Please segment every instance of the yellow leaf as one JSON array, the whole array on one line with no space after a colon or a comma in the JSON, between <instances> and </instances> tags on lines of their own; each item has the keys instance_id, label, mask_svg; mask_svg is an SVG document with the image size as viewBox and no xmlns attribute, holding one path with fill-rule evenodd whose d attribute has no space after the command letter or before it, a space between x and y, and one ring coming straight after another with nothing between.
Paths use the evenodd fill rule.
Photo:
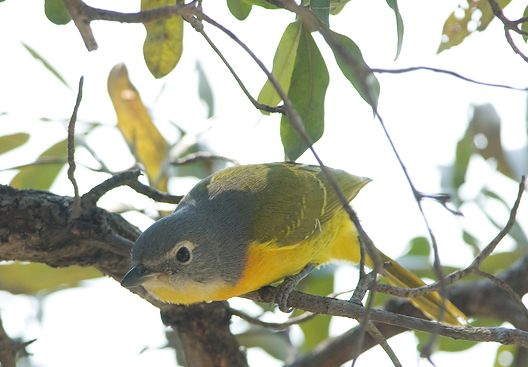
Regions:
<instances>
[{"instance_id":1,"label":"yellow leaf","mask_svg":"<svg viewBox=\"0 0 528 367\"><path fill-rule=\"evenodd\" d=\"M161 170L162 164L165 160L168 148L168 144L154 124L138 92L128 77L128 72L124 64L117 64L112 69L108 78L108 91L117 115L118 123L118 127L126 140L137 160L143 164L151 185L163 191L167 191L167 176Z\"/></svg>"},{"instance_id":2,"label":"yellow leaf","mask_svg":"<svg viewBox=\"0 0 528 367\"><path fill-rule=\"evenodd\" d=\"M44 264L36 263L11 263L0 265L0 289L5 290L13 294L34 294L43 291L50 292L55 290L77 286L80 281L99 277L102 275L99 271L92 267L73 266L62 268L53 268Z\"/></svg>"},{"instance_id":3,"label":"yellow leaf","mask_svg":"<svg viewBox=\"0 0 528 367\"><path fill-rule=\"evenodd\" d=\"M154 77L159 78L163 77L173 70L180 58L182 53L183 25L183 18L179 16L174 16L169 18L144 23L147 33L143 49L144 56L147 66ZM141 10L145 10L162 7L176 5L177 0L141 0Z\"/></svg>"}]
</instances>

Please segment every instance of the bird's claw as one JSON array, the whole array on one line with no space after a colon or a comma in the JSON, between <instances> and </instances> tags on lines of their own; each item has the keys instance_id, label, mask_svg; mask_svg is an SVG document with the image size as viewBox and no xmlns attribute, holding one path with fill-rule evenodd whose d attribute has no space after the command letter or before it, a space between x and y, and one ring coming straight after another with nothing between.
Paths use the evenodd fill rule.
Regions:
<instances>
[{"instance_id":1,"label":"bird's claw","mask_svg":"<svg viewBox=\"0 0 528 367\"><path fill-rule=\"evenodd\" d=\"M274 302L278 305L279 310L285 313L289 313L293 311L293 308L288 306L288 299L295 286L298 283L290 277L287 277L278 287L274 298Z\"/></svg>"}]
</instances>

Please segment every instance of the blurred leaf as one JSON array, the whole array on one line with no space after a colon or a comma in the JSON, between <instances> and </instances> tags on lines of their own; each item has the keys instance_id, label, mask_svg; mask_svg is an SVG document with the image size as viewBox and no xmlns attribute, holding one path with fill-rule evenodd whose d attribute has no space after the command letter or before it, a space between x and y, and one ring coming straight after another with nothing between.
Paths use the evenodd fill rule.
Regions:
<instances>
[{"instance_id":1,"label":"blurred leaf","mask_svg":"<svg viewBox=\"0 0 528 367\"><path fill-rule=\"evenodd\" d=\"M44 58L32 48L28 45L24 43L22 43L23 47L30 53L32 57L41 62L47 70L51 72L60 82L70 89L71 89L70 85L67 82L57 70Z\"/></svg>"},{"instance_id":2,"label":"blurred leaf","mask_svg":"<svg viewBox=\"0 0 528 367\"><path fill-rule=\"evenodd\" d=\"M466 174L472 154L475 153L472 136L467 129L463 137L459 140L457 144L455 156L455 160L454 164L452 168L452 177L451 184L455 192L460 188L465 181Z\"/></svg>"},{"instance_id":3,"label":"blurred leaf","mask_svg":"<svg viewBox=\"0 0 528 367\"><path fill-rule=\"evenodd\" d=\"M288 96L291 102L304 123L304 128L312 143L314 143L322 136L324 128L324 102L326 91L329 81L328 71L323 58L310 32L301 27L301 33L295 59L295 63L288 92ZM282 142L287 160L294 161L309 148L297 131L292 125L287 115L283 115L281 119L280 133Z\"/></svg>"},{"instance_id":4,"label":"blurred leaf","mask_svg":"<svg viewBox=\"0 0 528 367\"><path fill-rule=\"evenodd\" d=\"M235 336L240 345L248 348L257 347L261 348L273 357L283 361L289 356L291 348L291 343L285 334L280 332L275 332L265 328L256 328L252 327L249 330Z\"/></svg>"},{"instance_id":5,"label":"blurred leaf","mask_svg":"<svg viewBox=\"0 0 528 367\"><path fill-rule=\"evenodd\" d=\"M25 133L15 133L8 135L0 136L0 154L2 154L19 147L24 144L29 140L29 134Z\"/></svg>"},{"instance_id":6,"label":"blurred leaf","mask_svg":"<svg viewBox=\"0 0 528 367\"><path fill-rule=\"evenodd\" d=\"M351 83L365 101L375 109L377 106L380 90L380 86L376 77L364 60L359 48L351 39L344 35L338 33L332 32L333 36L339 43L342 48L342 52L338 52L335 48L332 49L337 63L343 74ZM345 55L350 58L350 60L346 60Z\"/></svg>"},{"instance_id":7,"label":"blurred leaf","mask_svg":"<svg viewBox=\"0 0 528 367\"><path fill-rule=\"evenodd\" d=\"M395 59L397 59L399 56L401 49L403 40L404 30L404 26L403 22L398 6L397 0L386 0L386 1L388 5L394 12L396 20L397 34L397 48L396 55Z\"/></svg>"},{"instance_id":8,"label":"blurred leaf","mask_svg":"<svg viewBox=\"0 0 528 367\"><path fill-rule=\"evenodd\" d=\"M442 336L438 336L436 346L438 351L456 352L463 351L468 349L474 346L480 342L466 340L454 339L448 337ZM417 350L422 350L425 345L430 342L430 338L431 334L426 332L418 331L413 331L417 339L418 339ZM488 327L497 325L497 321L489 319L478 318L468 323L474 327Z\"/></svg>"},{"instance_id":9,"label":"blurred leaf","mask_svg":"<svg viewBox=\"0 0 528 367\"><path fill-rule=\"evenodd\" d=\"M65 164L67 159L67 140L65 139L53 145L40 155L33 166L27 166L21 169L10 182L10 185L16 188L23 189L29 189L48 190L55 180L62 168ZM38 161L45 161L50 158L59 158L64 159L64 163L48 164L39 165Z\"/></svg>"},{"instance_id":10,"label":"blurred leaf","mask_svg":"<svg viewBox=\"0 0 528 367\"><path fill-rule=\"evenodd\" d=\"M330 14L335 15L336 15L340 12L341 12L344 7L350 0L331 0L330 3Z\"/></svg>"},{"instance_id":11,"label":"blurred leaf","mask_svg":"<svg viewBox=\"0 0 528 367\"><path fill-rule=\"evenodd\" d=\"M165 173L161 172L162 164L165 160L168 148L167 143L154 124L138 92L128 77L128 72L124 64L117 64L110 72L108 79L108 91L117 115L118 123L118 127L123 135L137 160L143 164L151 185L163 191L167 191L167 177Z\"/></svg>"},{"instance_id":12,"label":"blurred leaf","mask_svg":"<svg viewBox=\"0 0 528 367\"><path fill-rule=\"evenodd\" d=\"M516 367L515 361L515 357L518 352L518 347L515 345L500 345L497 349L497 351L493 367Z\"/></svg>"},{"instance_id":13,"label":"blurred leaf","mask_svg":"<svg viewBox=\"0 0 528 367\"><path fill-rule=\"evenodd\" d=\"M147 33L143 49L144 56L147 66L154 77L160 78L165 76L174 69L180 59L182 53L183 37L183 18L180 16L173 16L168 18L144 23ZM163 7L177 4L177 0L141 0L141 10L146 10Z\"/></svg>"},{"instance_id":14,"label":"blurred leaf","mask_svg":"<svg viewBox=\"0 0 528 367\"><path fill-rule=\"evenodd\" d=\"M409 249L406 253L406 255L417 256L423 256L428 257L430 254L430 247L429 242L426 237L421 236L419 237L412 238L409 244L410 245Z\"/></svg>"},{"instance_id":15,"label":"blurred leaf","mask_svg":"<svg viewBox=\"0 0 528 367\"><path fill-rule=\"evenodd\" d=\"M526 32L528 32L528 22L522 22L520 26L521 31ZM527 18L528 16L528 6L527 6L524 11L523 14L523 18ZM528 36L523 34L522 35L522 36L525 42L528 40Z\"/></svg>"},{"instance_id":16,"label":"blurred leaf","mask_svg":"<svg viewBox=\"0 0 528 367\"><path fill-rule=\"evenodd\" d=\"M526 251L520 249L510 252L500 252L494 253L487 257L483 262L479 268L484 271L489 273L494 274L501 270L508 268L526 254Z\"/></svg>"},{"instance_id":17,"label":"blurred leaf","mask_svg":"<svg viewBox=\"0 0 528 367\"><path fill-rule=\"evenodd\" d=\"M178 177L195 177L202 179L221 169L226 168L226 162L219 160L207 160L198 160L191 163L180 165L173 165L171 169L171 176ZM209 148L200 142L193 144L180 154L177 158L181 158L201 152L208 152Z\"/></svg>"},{"instance_id":18,"label":"blurred leaf","mask_svg":"<svg viewBox=\"0 0 528 367\"><path fill-rule=\"evenodd\" d=\"M206 75L200 63L201 62L197 62L196 67L198 74L199 96L202 101L204 101L208 108L208 113L207 118L213 117L214 113L214 99L211 87L209 83Z\"/></svg>"},{"instance_id":19,"label":"blurred leaf","mask_svg":"<svg viewBox=\"0 0 528 367\"><path fill-rule=\"evenodd\" d=\"M310 0L309 6L312 11L319 19L322 23L328 26L329 26L330 0Z\"/></svg>"},{"instance_id":20,"label":"blurred leaf","mask_svg":"<svg viewBox=\"0 0 528 367\"><path fill-rule=\"evenodd\" d=\"M473 115L469 124L469 128L472 134L474 143L478 139L479 144L476 144L477 151L484 159L488 160L493 159L497 166L497 170L506 176L515 180L519 179L513 172L505 155L501 140L501 121L499 116L494 107L490 104L481 104L473 107Z\"/></svg>"},{"instance_id":21,"label":"blurred leaf","mask_svg":"<svg viewBox=\"0 0 528 367\"><path fill-rule=\"evenodd\" d=\"M299 324L304 334L304 342L301 348L302 352L307 352L313 349L318 344L329 337L329 329L331 317L327 315L318 315L317 317ZM319 269L303 280L300 285L302 287L303 291L309 294L327 295L333 292L334 286L334 267L327 267L322 269ZM295 311L294 315L298 315L304 312L302 311Z\"/></svg>"},{"instance_id":22,"label":"blurred leaf","mask_svg":"<svg viewBox=\"0 0 528 367\"><path fill-rule=\"evenodd\" d=\"M13 294L35 294L43 291L50 292L66 288L75 287L83 280L101 277L103 273L92 267L71 266L62 268L53 268L44 264L36 263L9 263L0 265L0 289L7 291Z\"/></svg>"},{"instance_id":23,"label":"blurred leaf","mask_svg":"<svg viewBox=\"0 0 528 367\"><path fill-rule=\"evenodd\" d=\"M494 15L488 1L481 0L477 1L471 0L465 0L465 2L457 7L445 21L442 32L442 41L439 46L438 53L460 44L474 31L482 31L486 29L488 25L494 17ZM497 4L503 9L511 0L497 0Z\"/></svg>"},{"instance_id":24,"label":"blurred leaf","mask_svg":"<svg viewBox=\"0 0 528 367\"><path fill-rule=\"evenodd\" d=\"M524 247L528 246L528 238L520 224L516 221L513 225L508 234L511 237L515 240L518 247ZM512 209L511 208L506 201L497 194L488 189L484 188L482 192L486 196L494 199L500 202L508 212ZM504 226L496 222L489 213L485 209L479 202L478 206L491 223L497 227L500 231Z\"/></svg>"},{"instance_id":25,"label":"blurred leaf","mask_svg":"<svg viewBox=\"0 0 528 367\"><path fill-rule=\"evenodd\" d=\"M301 32L301 23L296 21L287 26L279 43L274 57L273 64L272 73L275 77L285 93L288 94L292 78L292 76L296 60ZM282 100L269 80L267 80L260 92L258 98L259 103L271 106L276 106ZM261 110L262 113L269 114L269 113Z\"/></svg>"},{"instance_id":26,"label":"blurred leaf","mask_svg":"<svg viewBox=\"0 0 528 367\"><path fill-rule=\"evenodd\" d=\"M71 17L69 13L64 4L63 0L45 0L44 5L45 14L48 19L55 24L59 25L63 25L69 23Z\"/></svg>"},{"instance_id":27,"label":"blurred leaf","mask_svg":"<svg viewBox=\"0 0 528 367\"><path fill-rule=\"evenodd\" d=\"M462 235L464 242L470 246L472 250L474 256L475 256L480 252L480 248L478 242L478 241L475 237L465 230L464 230Z\"/></svg>"},{"instance_id":28,"label":"blurred leaf","mask_svg":"<svg viewBox=\"0 0 528 367\"><path fill-rule=\"evenodd\" d=\"M248 16L250 13L253 5L243 0L227 0L227 5L232 15L239 20L245 20Z\"/></svg>"}]
</instances>

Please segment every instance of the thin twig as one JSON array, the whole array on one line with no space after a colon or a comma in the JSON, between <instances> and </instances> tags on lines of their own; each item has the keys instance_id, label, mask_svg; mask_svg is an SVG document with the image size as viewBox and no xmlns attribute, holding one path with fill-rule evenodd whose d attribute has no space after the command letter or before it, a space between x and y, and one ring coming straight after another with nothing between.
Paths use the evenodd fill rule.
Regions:
<instances>
[{"instance_id":1,"label":"thin twig","mask_svg":"<svg viewBox=\"0 0 528 367\"><path fill-rule=\"evenodd\" d=\"M141 169L133 169L118 173L117 173L108 179L99 184L83 195L81 199L83 206L93 207L103 195L113 189L121 186L126 185L131 182L136 181L141 174Z\"/></svg>"},{"instance_id":2,"label":"thin twig","mask_svg":"<svg viewBox=\"0 0 528 367\"><path fill-rule=\"evenodd\" d=\"M396 69L372 68L371 71L375 73L399 74L423 70L440 73L452 76L467 82L473 83L479 85L498 88L502 88L512 90L525 92L528 91L528 87L521 88L503 84L495 83L491 83L478 81L462 75L456 72L444 69L425 66L414 66L416 67L411 67Z\"/></svg>"},{"instance_id":3,"label":"thin twig","mask_svg":"<svg viewBox=\"0 0 528 367\"><path fill-rule=\"evenodd\" d=\"M474 272L475 274L479 275L488 279L492 282L498 287L505 291L512 299L516 303L519 308L519 311L523 313L525 318L528 320L528 310L522 301L521 297L512 289L508 283L492 274L477 268Z\"/></svg>"},{"instance_id":4,"label":"thin twig","mask_svg":"<svg viewBox=\"0 0 528 367\"><path fill-rule=\"evenodd\" d=\"M138 192L158 202L161 202L177 204L181 201L182 196L173 195L159 191L138 181L138 178L141 174L141 170L137 169L132 169L130 170L114 174L113 176L99 184L83 195L81 199L83 206L93 207L101 197L112 189L122 186L128 186Z\"/></svg>"},{"instance_id":5,"label":"thin twig","mask_svg":"<svg viewBox=\"0 0 528 367\"><path fill-rule=\"evenodd\" d=\"M395 367L402 367L402 365L394 351L390 346L387 339L375 325L372 321L367 321L366 328L369 334L383 349L392 362ZM354 358L352 364L353 367L358 358ZM363 345L363 339L357 344L359 345Z\"/></svg>"},{"instance_id":6,"label":"thin twig","mask_svg":"<svg viewBox=\"0 0 528 367\"><path fill-rule=\"evenodd\" d=\"M162 192L150 186L144 184L136 180L130 182L126 184L137 192L142 194L154 200L154 201L174 204L178 204L184 196L174 195Z\"/></svg>"},{"instance_id":7,"label":"thin twig","mask_svg":"<svg viewBox=\"0 0 528 367\"><path fill-rule=\"evenodd\" d=\"M504 27L505 37L508 43L515 53L519 55L525 62L528 62L528 56L523 53L516 45L512 38L510 31L513 31L524 36L528 36L528 33L520 29L519 26L520 23L517 21L512 21L507 18L504 14L502 9L496 0L487 0L490 6L494 15L502 22Z\"/></svg>"},{"instance_id":8,"label":"thin twig","mask_svg":"<svg viewBox=\"0 0 528 367\"><path fill-rule=\"evenodd\" d=\"M71 216L72 219L76 218L80 215L81 211L80 202L79 191L77 182L75 178L75 171L76 167L74 155L75 155L75 126L77 119L77 115L78 111L82 98L82 93L84 78L85 77L81 76L78 86L78 91L76 100L75 104L68 126L68 137L67 142L68 150L68 168L67 175L73 186L74 192L74 199Z\"/></svg>"},{"instance_id":9,"label":"thin twig","mask_svg":"<svg viewBox=\"0 0 528 367\"><path fill-rule=\"evenodd\" d=\"M504 344L513 344L528 347L528 332L516 329L511 329L503 327L483 327L461 326L452 326L439 323L435 321L426 320L376 309L370 309L370 321L388 324L414 330L418 330L431 333L436 332L440 335L447 336L456 339L479 341L492 341ZM359 319L363 317L366 311L364 307L348 301L332 298L323 297L304 293L297 291L293 291L289 298L289 304L295 308L316 313L323 313L328 315ZM262 288L257 291L246 294L244 297L250 299L261 302L272 302L275 296L276 288L268 286Z\"/></svg>"},{"instance_id":10,"label":"thin twig","mask_svg":"<svg viewBox=\"0 0 528 367\"><path fill-rule=\"evenodd\" d=\"M272 113L279 113L284 114L284 110L283 106L275 107L263 104L259 102L253 97L244 84L234 69L227 60L222 53L205 32L202 27L198 29L195 28L203 37L207 42L213 50L220 58L224 64L228 69L243 92L250 101L254 106L256 108L260 110Z\"/></svg>"},{"instance_id":11,"label":"thin twig","mask_svg":"<svg viewBox=\"0 0 528 367\"><path fill-rule=\"evenodd\" d=\"M306 312L298 316L291 318L284 322L269 322L263 321L256 317L251 316L244 312L230 307L229 306L228 310L231 314L240 318L250 323L275 330L285 330L293 325L297 325L304 322L312 319L319 315L315 313Z\"/></svg>"},{"instance_id":12,"label":"thin twig","mask_svg":"<svg viewBox=\"0 0 528 367\"><path fill-rule=\"evenodd\" d=\"M196 6L196 1L192 1L186 4L179 4L172 6L157 8L134 13L124 13L112 11L104 9L95 8L87 5L81 0L64 0L64 4L78 29L88 51L96 50L98 46L92 31L90 23L95 20L115 21L125 23L143 23L155 20L163 19L178 15L190 15L190 10Z\"/></svg>"},{"instance_id":13,"label":"thin twig","mask_svg":"<svg viewBox=\"0 0 528 367\"><path fill-rule=\"evenodd\" d=\"M443 278L446 285L451 284L477 271L484 260L491 254L492 254L496 247L509 232L515 223L518 209L524 192L526 177L522 176L521 180L518 187L518 191L516 199L512 208L507 222L500 232L485 246L467 267L454 272ZM435 282L421 287L413 288L403 288L390 286L382 284L378 284L378 291L402 297L413 297L438 290L440 285L438 280Z\"/></svg>"},{"instance_id":14,"label":"thin twig","mask_svg":"<svg viewBox=\"0 0 528 367\"><path fill-rule=\"evenodd\" d=\"M97 162L100 166L99 172L103 172L111 174L113 173L105 163L99 156L95 150L90 147L90 146L82 136L81 137L77 137L77 143L90 153L90 154Z\"/></svg>"}]
</instances>

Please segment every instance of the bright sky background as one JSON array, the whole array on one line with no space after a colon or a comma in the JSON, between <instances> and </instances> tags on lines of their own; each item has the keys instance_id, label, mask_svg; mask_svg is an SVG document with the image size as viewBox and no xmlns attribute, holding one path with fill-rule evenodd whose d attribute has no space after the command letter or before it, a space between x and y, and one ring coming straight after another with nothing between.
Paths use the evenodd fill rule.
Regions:
<instances>
[{"instance_id":1,"label":"bright sky background","mask_svg":"<svg viewBox=\"0 0 528 367\"><path fill-rule=\"evenodd\" d=\"M2 52L0 75L0 112L9 112L0 118L0 135L21 131L31 132L32 138L25 147L0 157L0 169L32 161L40 152L66 136L63 119L70 117L76 91L68 90L26 52L21 42L33 47L61 72L75 90L80 75L85 75L84 95L79 114L79 119L100 122L109 127L100 129L88 140L114 170L126 169L133 163L132 158L114 153L127 149L115 127L115 114L106 91L106 78L112 66L125 61L132 80L152 112L157 125L169 141L176 136L169 119L192 131L210 130L203 135L217 153L232 157L243 163L282 160L282 150L278 136L278 116L264 117L252 107L220 61L196 32L186 25L183 56L175 71L162 80L155 80L149 73L142 58L143 26L103 22L92 24L100 50L88 53L74 25L54 26L44 17L42 4L27 6L26 2L7 0L0 5L0 48ZM36 300L0 292L0 309L5 328L13 336L38 340L30 348L36 366L149 365L174 366L173 351L154 349L165 344L164 331L157 310L109 279L86 282L86 287L58 292L44 299L42 324L37 323L38 309ZM416 185L424 192L440 191L438 167L452 161L456 142L466 128L472 104L493 103L503 121L503 138L508 150L520 149L526 142L526 94L474 85L444 75L416 72L402 75L378 75L381 85L379 109ZM409 239L425 232L408 187L382 132L370 109L341 75L327 46L316 36L329 67L331 80L326 99L326 132L316 148L326 164L375 179L353 202L367 231L382 250L395 258L401 254ZM352 1L339 16L331 18L332 29L350 36L360 47L370 67L389 68L422 65L445 68L482 81L501 83L522 87L528 85L526 65L506 44L501 25L494 21L486 32L472 36L460 47L435 55L444 21L458 1L401 1L400 7L405 26L405 36L400 58L395 63L396 33L393 13L383 0L373 1ZM224 1L204 1L205 12L239 35L270 67L278 40L293 16L280 11L270 12L255 8L247 20L241 23L229 15ZM461 266L470 262L470 251L460 240L460 225L474 228L482 242L488 240L496 233L474 220L469 207L465 218L455 218L436 205L426 205L444 261ZM230 40L206 26L206 30L229 59L255 97L266 78ZM464 353L433 355L438 367L447 366L467 358L483 366L492 366L496 345L483 344ZM206 107L198 100L196 60L201 63L213 87L216 109L214 118L206 121ZM390 343L405 366L427 365L416 355L414 335L409 333L390 339ZM515 184L491 178L493 172L481 162L476 162L472 172L477 172L507 198L514 199ZM140 2L91 0L90 5L125 11L136 11ZM337 290L349 289L355 282L356 268L344 266L338 270ZM77 172L82 193L106 177L81 168ZM360 358L358 365L389 365L389 360L380 349L376 348ZM130 190L117 190L101 202L109 209L130 198ZM250 365L280 365L256 349L249 352ZM522 14L524 2L514 0L505 13L512 19ZM70 183L62 178L53 187L53 192L72 195ZM184 193L195 181L188 180L172 185L173 193ZM350 321L336 320L331 329L336 333L350 328ZM150 222L137 214L128 218L144 229ZM0 172L0 183L8 183L15 172ZM150 205L148 200L134 195L134 206ZM234 300L233 305L252 310L250 302ZM463 190L470 197L481 187L477 185ZM306 153L299 161L313 163L313 158ZM244 325L235 319L233 330L243 330ZM78 158L90 164L89 157L79 151ZM42 116L57 121L47 122L39 121ZM154 348L140 354L144 347Z\"/></svg>"}]
</instances>

